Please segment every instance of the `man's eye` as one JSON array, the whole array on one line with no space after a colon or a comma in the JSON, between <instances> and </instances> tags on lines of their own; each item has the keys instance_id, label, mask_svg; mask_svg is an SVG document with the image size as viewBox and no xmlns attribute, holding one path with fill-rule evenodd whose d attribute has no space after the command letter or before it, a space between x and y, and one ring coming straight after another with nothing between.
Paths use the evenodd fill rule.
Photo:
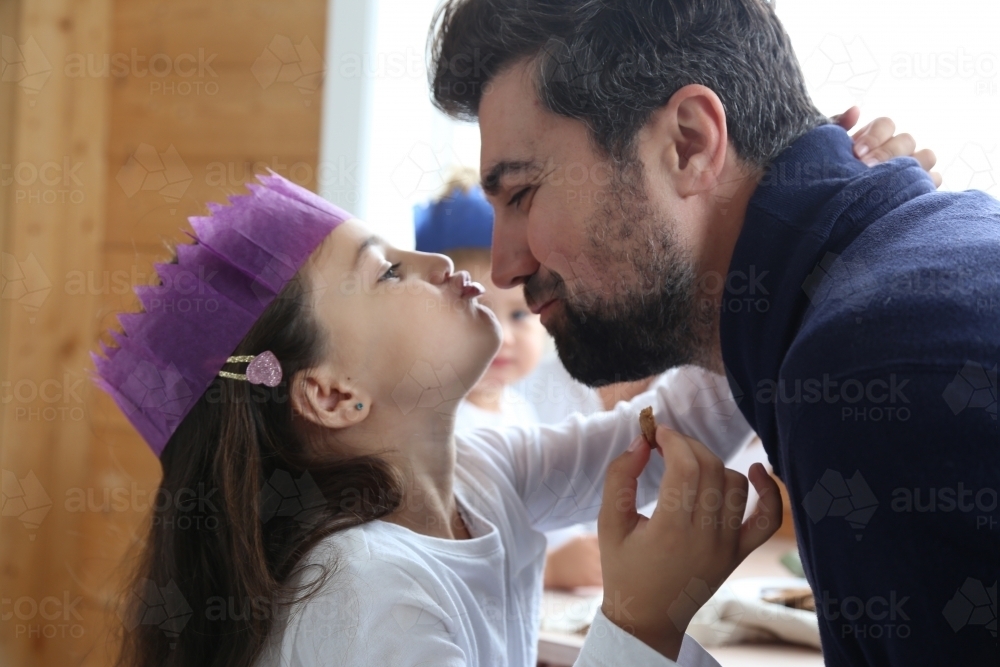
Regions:
<instances>
[{"instance_id":1,"label":"man's eye","mask_svg":"<svg viewBox=\"0 0 1000 667\"><path fill-rule=\"evenodd\" d=\"M400 277L398 273L398 269L401 265L401 263L395 263L390 266L388 270L379 277L378 282L386 280Z\"/></svg>"},{"instance_id":2,"label":"man's eye","mask_svg":"<svg viewBox=\"0 0 1000 667\"><path fill-rule=\"evenodd\" d=\"M508 205L511 206L518 206L523 199L526 194L530 191L530 188L526 187L519 191L509 200Z\"/></svg>"}]
</instances>

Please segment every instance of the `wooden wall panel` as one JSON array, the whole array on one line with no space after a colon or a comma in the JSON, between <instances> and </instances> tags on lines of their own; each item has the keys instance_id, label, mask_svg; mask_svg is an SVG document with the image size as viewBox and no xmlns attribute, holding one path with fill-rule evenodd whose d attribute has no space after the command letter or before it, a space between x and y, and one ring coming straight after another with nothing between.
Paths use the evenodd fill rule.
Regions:
<instances>
[{"instance_id":1,"label":"wooden wall panel","mask_svg":"<svg viewBox=\"0 0 1000 667\"><path fill-rule=\"evenodd\" d=\"M4 24L4 59L24 68L0 85L12 99L10 122L4 126L12 170L5 180L3 319L3 396L0 414L0 467L3 471L3 511L0 520L0 590L5 601L0 623L0 663L13 666L78 664L95 636L80 612L81 589L73 577L80 546L80 515L65 511L63 500L69 490L86 485L92 433L88 417L87 352L91 344L95 296L66 292L65 276L74 270L85 273L100 270L104 222L108 88L105 79L64 77L61 65L72 52L106 52L110 42L111 0L20 0L14 22Z\"/></svg>"},{"instance_id":2,"label":"wooden wall panel","mask_svg":"<svg viewBox=\"0 0 1000 667\"><path fill-rule=\"evenodd\" d=\"M129 195L116 180L132 154L126 150L109 153L109 184L108 217L117 223L108 228L106 241L108 247L123 251L139 249L163 256L165 241L178 239L177 229L187 225L186 216L205 214L205 203L211 201L225 202L227 195L243 192L246 182L254 182L254 173L265 173L269 167L305 187L315 189L317 151L301 154L291 151L268 153L263 149L253 154L234 153L231 146L224 154L224 160L211 155L183 153L179 148L177 154L182 161L188 181L183 187L180 199L175 201L156 190L136 191ZM160 143L166 150L171 143Z\"/></svg>"},{"instance_id":3,"label":"wooden wall panel","mask_svg":"<svg viewBox=\"0 0 1000 667\"><path fill-rule=\"evenodd\" d=\"M115 5L112 53L164 54L174 63L193 68L194 76L127 76L114 79L111 94L111 130L107 145L108 218L103 257L114 287L100 297L98 315L106 326L120 308L135 308L134 298L120 290L121 282L149 281L152 260L162 260L167 253L164 243L185 240L179 229L187 227L186 216L204 213L204 204L241 191L258 162L267 164L313 190L319 146L321 89L301 91L291 83L271 81L254 70L255 63L278 36L300 45L307 38L319 54L323 52L326 8L323 0L265 3L206 2L190 0L163 3L139 0ZM95 440L90 477L96 490L129 488L129 498L154 492L159 480L159 464L110 401L101 395L93 406ZM96 614L114 604L124 569L120 558L142 536L148 514L138 506L124 511L88 512L81 547L81 575L93 593L85 599ZM168 183L178 182L178 175L190 181L172 190L136 189L135 158L141 149L161 156L173 146L174 174L166 177ZM201 74L196 70L199 58L208 65ZM105 622L112 626L117 619L106 612ZM105 664L103 657L91 664Z\"/></svg>"},{"instance_id":4,"label":"wooden wall panel","mask_svg":"<svg viewBox=\"0 0 1000 667\"><path fill-rule=\"evenodd\" d=\"M0 88L0 161L50 161L67 155L79 168L85 202L71 206L15 206L16 188L0 188L0 247L20 261L33 253L53 286L41 309L29 312L16 300L0 298L0 379L11 383L84 378L91 364L86 356L122 309L136 309L132 286L149 281L152 262L167 257L165 244L184 240L187 216L204 212L204 204L241 191L255 164L278 165L277 171L316 190L322 71L298 83L274 80L273 60L265 51L298 46L308 72L318 68L312 53L323 54L327 0L240 2L233 0L19 0L0 3L1 33L9 34L10 17L17 17L17 43L32 35L52 65L51 75L37 96L3 82ZM115 610L128 564L122 558L143 536L148 514L142 503L108 506L104 494L125 491L128 498L154 493L160 478L159 463L108 397L84 383L72 405L84 418L51 423L18 420L18 402L0 405L0 463L19 483L31 471L42 484L51 505L41 524L29 529L15 516L0 516L0 586L4 598L68 597L72 605L70 637L32 636L0 620L0 664L5 666L109 665L117 649L111 632L119 623ZM104 57L114 70L102 77ZM149 73L150 58L161 74Z\"/></svg>"}]
</instances>

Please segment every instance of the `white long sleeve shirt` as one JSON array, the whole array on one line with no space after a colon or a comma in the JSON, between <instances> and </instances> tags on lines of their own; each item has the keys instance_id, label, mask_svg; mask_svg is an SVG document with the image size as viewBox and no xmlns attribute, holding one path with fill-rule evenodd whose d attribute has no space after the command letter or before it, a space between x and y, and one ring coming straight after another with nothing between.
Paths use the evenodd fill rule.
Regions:
<instances>
[{"instance_id":1,"label":"white long sleeve shirt","mask_svg":"<svg viewBox=\"0 0 1000 667\"><path fill-rule=\"evenodd\" d=\"M571 418L559 424L466 432L457 436L456 498L472 539L448 540L426 536L389 522L375 521L329 536L306 556L306 561L332 570L316 596L294 606L288 618L275 625L274 640L258 666L315 667L322 665L436 666L451 667L494 666L532 667L536 664L540 601L546 542L543 532L595 519L599 511L605 470L639 433L638 411L653 404L658 421L703 441L725 460L749 438L749 427L691 408L696 396L682 383L664 382L609 412ZM718 665L694 640L687 636L676 664L597 614L577 661L577 667L632 665L701 667ZM640 506L655 497L665 467L662 458L654 455L639 480L638 499ZM315 581L319 568L308 568L300 582Z\"/></svg>"}]
</instances>

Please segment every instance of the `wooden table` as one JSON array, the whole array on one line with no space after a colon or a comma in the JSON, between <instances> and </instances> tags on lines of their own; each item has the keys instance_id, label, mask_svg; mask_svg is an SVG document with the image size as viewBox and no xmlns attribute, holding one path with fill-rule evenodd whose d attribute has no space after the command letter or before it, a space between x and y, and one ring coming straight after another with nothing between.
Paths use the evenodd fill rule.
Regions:
<instances>
[{"instance_id":1,"label":"wooden table","mask_svg":"<svg viewBox=\"0 0 1000 667\"><path fill-rule=\"evenodd\" d=\"M724 667L823 667L822 653L813 649L782 644L745 644L741 645L707 648L708 652ZM753 553L734 572L730 579L770 576L790 576L779 562L781 555L795 548L794 540L776 536ZM584 636L541 632L539 639L539 662L555 666L571 666L575 660L583 643Z\"/></svg>"}]
</instances>

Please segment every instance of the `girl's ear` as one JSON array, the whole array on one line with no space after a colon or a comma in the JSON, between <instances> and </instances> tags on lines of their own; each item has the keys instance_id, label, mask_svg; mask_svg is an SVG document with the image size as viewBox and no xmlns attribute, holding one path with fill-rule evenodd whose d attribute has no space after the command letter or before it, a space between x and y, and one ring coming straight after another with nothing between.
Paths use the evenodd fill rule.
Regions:
<instances>
[{"instance_id":1,"label":"girl's ear","mask_svg":"<svg viewBox=\"0 0 1000 667\"><path fill-rule=\"evenodd\" d=\"M317 368L296 376L290 383L290 396L294 412L318 426L334 429L344 428L361 422L369 414L370 404L370 396L360 387L344 378L339 377L325 369Z\"/></svg>"}]
</instances>

